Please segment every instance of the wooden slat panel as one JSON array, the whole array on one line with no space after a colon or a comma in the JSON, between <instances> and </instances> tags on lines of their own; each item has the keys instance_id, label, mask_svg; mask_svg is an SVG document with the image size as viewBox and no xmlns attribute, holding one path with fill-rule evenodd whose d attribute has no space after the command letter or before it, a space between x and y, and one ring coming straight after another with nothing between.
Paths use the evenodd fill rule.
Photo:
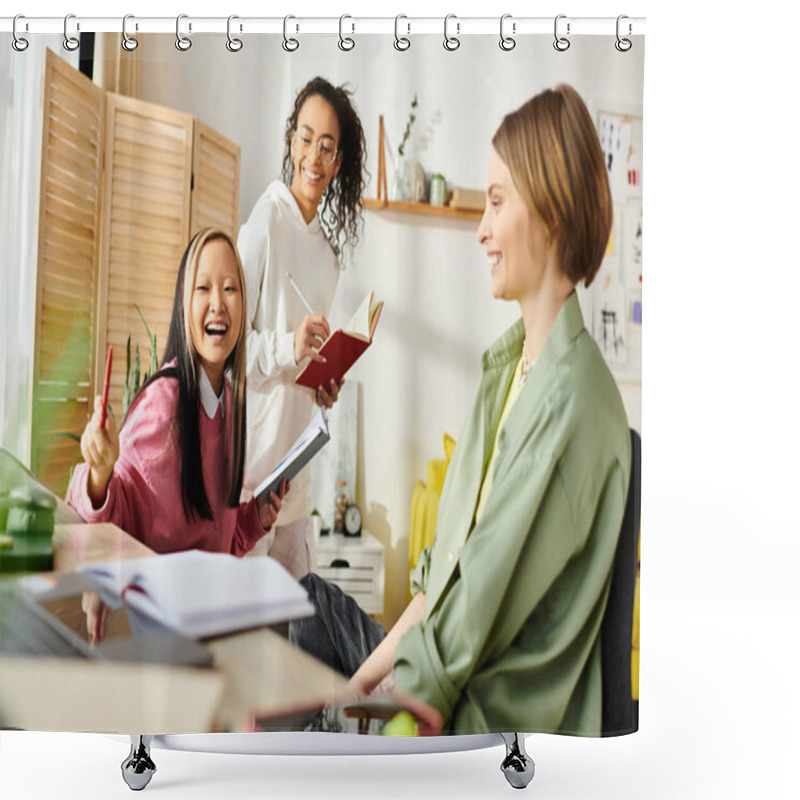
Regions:
<instances>
[{"instance_id":1,"label":"wooden slat panel","mask_svg":"<svg viewBox=\"0 0 800 800\"><path fill-rule=\"evenodd\" d=\"M96 187L92 193L85 187L77 187L74 181L69 180L65 181L52 175L46 177L44 185L47 192L57 194L59 198L64 204L68 204L76 209L85 210L91 213L95 211Z\"/></svg>"},{"instance_id":2,"label":"wooden slat panel","mask_svg":"<svg viewBox=\"0 0 800 800\"><path fill-rule=\"evenodd\" d=\"M84 76L48 50L45 71L40 200L32 420L32 469L51 490L63 495L69 475L69 467L80 459L78 444L52 434L61 430L80 435L86 420L87 401L94 378L93 346L96 324L97 264L99 260L99 225L104 116L105 108L104 93Z\"/></svg>"},{"instance_id":3,"label":"wooden slat panel","mask_svg":"<svg viewBox=\"0 0 800 800\"><path fill-rule=\"evenodd\" d=\"M78 297L46 287L44 291L44 304L48 309L42 316L43 321L47 319L46 314L52 309L57 312L62 312L68 315L78 315L78 319L90 320L92 312L93 305L90 298L85 297ZM75 319L70 318L70 323L75 324Z\"/></svg>"},{"instance_id":4,"label":"wooden slat panel","mask_svg":"<svg viewBox=\"0 0 800 800\"><path fill-rule=\"evenodd\" d=\"M76 131L61 121L51 116L50 118L49 131L50 135L60 142L72 147L77 153L94 156L98 149L98 145L97 138Z\"/></svg>"},{"instance_id":5,"label":"wooden slat panel","mask_svg":"<svg viewBox=\"0 0 800 800\"><path fill-rule=\"evenodd\" d=\"M110 399L119 419L126 361L125 346L130 335L133 349L139 343L141 372L149 369L150 345L135 305L139 306L162 352L166 341L180 259L188 240L193 120L191 116L130 98L108 95L105 194L108 199L103 215L105 273L101 289L102 331L96 357L111 344L115 350ZM99 380L95 388L99 394Z\"/></svg>"},{"instance_id":6,"label":"wooden slat panel","mask_svg":"<svg viewBox=\"0 0 800 800\"><path fill-rule=\"evenodd\" d=\"M235 239L238 229L238 209L240 162L240 148L206 124L195 119L193 163L194 184L192 194L191 235L208 226L222 228Z\"/></svg>"},{"instance_id":7,"label":"wooden slat panel","mask_svg":"<svg viewBox=\"0 0 800 800\"><path fill-rule=\"evenodd\" d=\"M77 133L93 142L97 141L99 137L99 120L92 113L83 114L75 108L51 98L50 111L51 116L61 124L66 126Z\"/></svg>"},{"instance_id":8,"label":"wooden slat panel","mask_svg":"<svg viewBox=\"0 0 800 800\"><path fill-rule=\"evenodd\" d=\"M59 255L53 246L43 259L43 265L47 288L53 291L74 296L86 297L86 285L68 271L74 268L78 271L91 269L92 260L83 256L70 257Z\"/></svg>"},{"instance_id":9,"label":"wooden slat panel","mask_svg":"<svg viewBox=\"0 0 800 800\"><path fill-rule=\"evenodd\" d=\"M48 178L53 180L60 185L70 185L76 190L85 195L93 195L96 191L98 176L89 170L84 170L81 174L70 170L60 163L52 163Z\"/></svg>"},{"instance_id":10,"label":"wooden slat panel","mask_svg":"<svg viewBox=\"0 0 800 800\"><path fill-rule=\"evenodd\" d=\"M72 75L63 68L69 66L64 62L53 70L52 83L55 89L51 96L50 101L56 103L66 105L82 115L102 116L97 114L97 94L95 86L75 82Z\"/></svg>"},{"instance_id":11,"label":"wooden slat panel","mask_svg":"<svg viewBox=\"0 0 800 800\"><path fill-rule=\"evenodd\" d=\"M86 175L96 177L99 172L99 165L89 160L69 142L61 140L48 132L45 142L47 147L51 150L52 156L51 161L68 174L77 176Z\"/></svg>"},{"instance_id":12,"label":"wooden slat panel","mask_svg":"<svg viewBox=\"0 0 800 800\"><path fill-rule=\"evenodd\" d=\"M149 172L167 175L179 180L184 173L179 163L176 167L174 156L159 149L151 148L135 142L117 141L115 145L115 160L121 158L123 164L140 164L139 168ZM145 159L148 164L141 165Z\"/></svg>"}]
</instances>

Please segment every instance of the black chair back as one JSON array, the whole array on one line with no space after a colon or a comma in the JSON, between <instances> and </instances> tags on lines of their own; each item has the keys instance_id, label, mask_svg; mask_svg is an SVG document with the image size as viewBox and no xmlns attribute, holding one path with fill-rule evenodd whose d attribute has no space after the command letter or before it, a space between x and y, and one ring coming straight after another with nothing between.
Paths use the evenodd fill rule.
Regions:
<instances>
[{"instance_id":1,"label":"black chair back","mask_svg":"<svg viewBox=\"0 0 800 800\"><path fill-rule=\"evenodd\" d=\"M632 458L630 480L625 512L617 547L608 602L601 628L602 670L602 736L622 735L638 730L638 705L632 698L631 663L634 601L637 569L640 527L641 483L641 440L639 434L631 428Z\"/></svg>"}]
</instances>

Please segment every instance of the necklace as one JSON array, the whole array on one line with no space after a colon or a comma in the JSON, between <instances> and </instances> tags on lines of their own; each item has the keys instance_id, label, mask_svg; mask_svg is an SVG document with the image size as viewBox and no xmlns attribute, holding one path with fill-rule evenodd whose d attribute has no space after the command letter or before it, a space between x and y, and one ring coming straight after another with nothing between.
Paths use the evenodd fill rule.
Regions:
<instances>
[{"instance_id":1,"label":"necklace","mask_svg":"<svg viewBox=\"0 0 800 800\"><path fill-rule=\"evenodd\" d=\"M527 342L525 338L523 342L521 371L519 381L520 386L524 385L528 377L535 362L535 358L529 358L527 352Z\"/></svg>"}]
</instances>

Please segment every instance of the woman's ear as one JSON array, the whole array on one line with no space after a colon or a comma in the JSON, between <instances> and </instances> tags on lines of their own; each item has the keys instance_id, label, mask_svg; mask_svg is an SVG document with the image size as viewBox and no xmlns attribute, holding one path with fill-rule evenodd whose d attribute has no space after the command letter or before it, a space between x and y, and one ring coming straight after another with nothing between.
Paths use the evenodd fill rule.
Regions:
<instances>
[{"instance_id":1,"label":"woman's ear","mask_svg":"<svg viewBox=\"0 0 800 800\"><path fill-rule=\"evenodd\" d=\"M337 154L334 168L333 172L332 179L336 177L340 170L342 164L343 158L343 154L341 150Z\"/></svg>"}]
</instances>

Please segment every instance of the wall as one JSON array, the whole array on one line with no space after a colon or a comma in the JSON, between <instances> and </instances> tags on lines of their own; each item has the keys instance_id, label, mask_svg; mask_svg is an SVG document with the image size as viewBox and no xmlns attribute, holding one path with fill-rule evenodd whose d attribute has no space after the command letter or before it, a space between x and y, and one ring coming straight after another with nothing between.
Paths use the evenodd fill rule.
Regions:
<instances>
[{"instance_id":1,"label":"wall","mask_svg":"<svg viewBox=\"0 0 800 800\"><path fill-rule=\"evenodd\" d=\"M282 134L296 91L317 73L336 83L351 82L366 135L371 176L366 196L376 195L378 116L384 114L389 141L398 146L414 94L418 96L417 118L410 142L410 154L421 161L428 172L441 172L455 185L484 188L491 138L503 115L542 89L563 81L573 84L591 106L617 104L627 109L641 105L643 46L625 55L614 51L613 38L581 37L566 54L554 51L551 37L532 38L508 54L500 51L495 37L465 37L458 52L446 53L438 36L414 38L411 52L396 53L389 37L358 37L354 51L341 54L333 37L303 37L298 52L284 54L278 36L247 37L241 53L228 54L222 36L198 36L189 52L178 53L172 36L149 37L142 43L144 99L193 113L242 146L241 217L244 221L266 184L278 175L283 153ZM369 289L386 302L374 348L358 363L349 380L361 383L357 499L364 512L365 524L387 547L387 600L385 621L392 622L405 602L408 522L411 492L416 479L424 479L427 460L442 455L442 433L457 436L474 394L482 350L518 316L518 306L492 301L484 252L475 239L476 223L366 211L363 238L342 276L331 316L333 325L344 323ZM641 429L640 383L620 384L632 426Z\"/></svg>"}]
</instances>

